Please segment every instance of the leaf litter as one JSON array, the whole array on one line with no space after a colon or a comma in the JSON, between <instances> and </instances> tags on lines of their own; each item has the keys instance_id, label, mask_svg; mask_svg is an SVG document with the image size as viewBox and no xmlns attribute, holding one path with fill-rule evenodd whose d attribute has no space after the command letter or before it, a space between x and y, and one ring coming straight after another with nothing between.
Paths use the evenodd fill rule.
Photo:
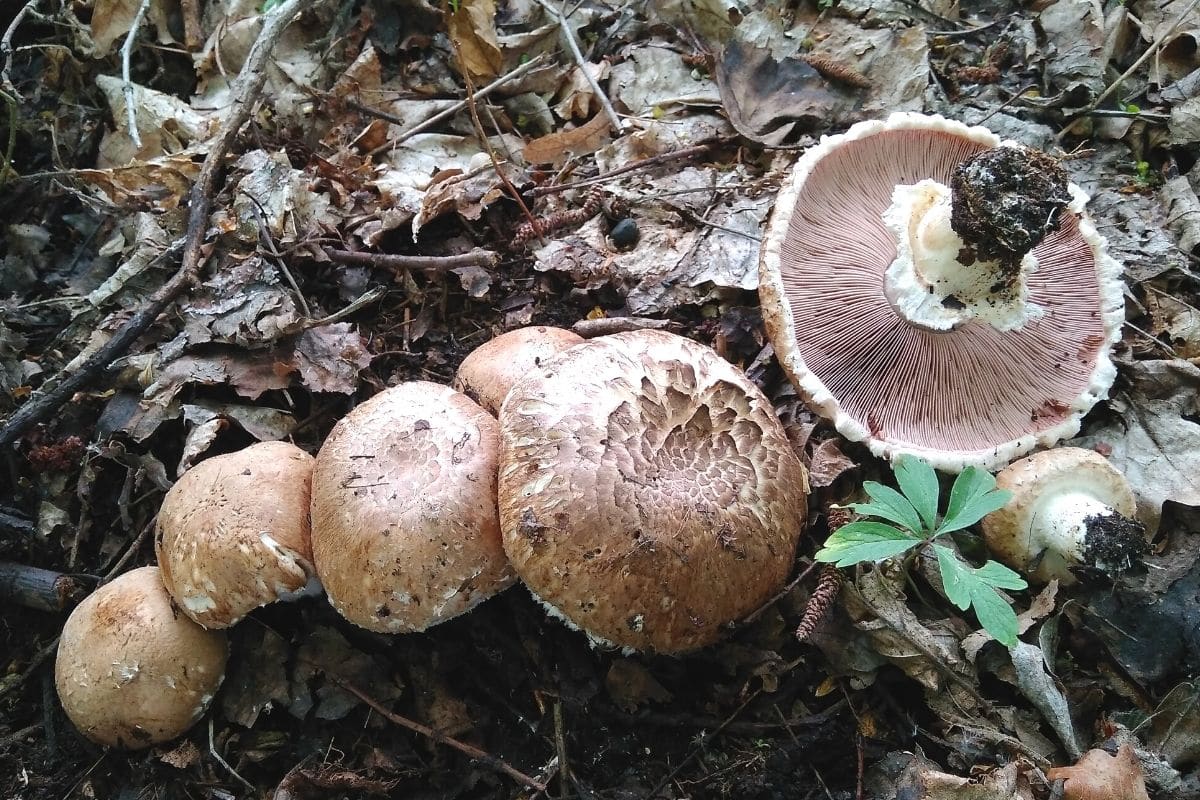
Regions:
<instances>
[{"instance_id":1,"label":"leaf litter","mask_svg":"<svg viewBox=\"0 0 1200 800\"><path fill-rule=\"evenodd\" d=\"M1103 584L1025 592L992 580L1022 639L1010 653L978 627L961 580L987 559L971 536L957 531L908 571L863 564L808 647L791 639L809 589L803 580L726 644L677 662L592 651L517 591L406 645L351 630L315 600L262 613L245 632L213 718L214 742L198 732L154 758L118 755L85 773L92 756L28 679L62 620L1 609L0 774L23 797L112 796L154 789L171 796L202 780L218 797L238 796L247 777L259 794L306 785L419 788L431 796L514 796L511 784L467 758L386 724L338 680L582 796L788 797L823 782L839 798L864 785L875 796L1045 798L1057 779L1064 797L1189 797L1199 792L1200 712L1190 677L1200 665L1194 598L1200 582L1197 378L1200 251L1196 5L1182 2L995 4L860 0L790 4L702 0L644 4L403 0L348 8L318 2L282 35L266 68L262 103L230 151L204 242L205 271L106 372L9 451L0 518L0 559L98 576L125 557L146 563L145 530L170 479L194 462L254 441L289 438L312 452L338 417L380 388L415 377L445 382L469 349L518 324L630 319L671 325L744 365L776 400L813 475L814 508L854 501L857 480L888 481L878 463L801 410L764 344L755 310L759 235L794 151L854 122L899 110L926 110L977 123L1062 156L1126 273L1128 288L1119 382L1074 443L1100 450L1130 478L1156 542L1146 570ZM120 53L142 4L99 0L57 10L37 8L14 28L4 58L0 176L0 414L10 415L106 343L171 276L170 249L187 234L188 198L263 21L259 3L150 0L125 78ZM399 267L338 261L338 252L450 258L485 250L478 263ZM512 235L528 218L551 224L520 245ZM77 461L48 458L74 440L87 444ZM800 561L811 559L826 523L820 513ZM633 246L613 234L626 219L637 228ZM598 188L596 213L574 219Z\"/></svg>"}]
</instances>

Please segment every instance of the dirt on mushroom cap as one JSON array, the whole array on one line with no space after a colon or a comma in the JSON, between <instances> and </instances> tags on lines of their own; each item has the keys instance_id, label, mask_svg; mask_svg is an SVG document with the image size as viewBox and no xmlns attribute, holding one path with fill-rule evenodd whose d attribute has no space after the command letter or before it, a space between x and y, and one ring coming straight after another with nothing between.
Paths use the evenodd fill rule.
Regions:
<instances>
[{"instance_id":1,"label":"dirt on mushroom cap","mask_svg":"<svg viewBox=\"0 0 1200 800\"><path fill-rule=\"evenodd\" d=\"M345 618L366 629L385 633L418 632L464 612L516 581L501 547L495 500L498 422L464 394L438 384L417 381L389 388L354 409L336 425L318 454L313 480L312 518L314 563L331 603Z\"/></svg>"},{"instance_id":2,"label":"dirt on mushroom cap","mask_svg":"<svg viewBox=\"0 0 1200 800\"><path fill-rule=\"evenodd\" d=\"M157 521L155 547L165 586L186 614L206 628L230 627L255 608L304 589L313 573L308 514L313 457L287 442L262 442L233 453L210 458L189 469L165 496Z\"/></svg>"},{"instance_id":3,"label":"dirt on mushroom cap","mask_svg":"<svg viewBox=\"0 0 1200 800\"><path fill-rule=\"evenodd\" d=\"M208 631L177 612L161 582L158 568L144 567L129 572L97 590L75 609L63 627L55 668L55 684L69 718L86 737L100 744L137 750L184 734L206 708L223 679L228 650L223 632Z\"/></svg>"},{"instance_id":4,"label":"dirt on mushroom cap","mask_svg":"<svg viewBox=\"0 0 1200 800\"><path fill-rule=\"evenodd\" d=\"M710 644L777 591L791 570L795 548L806 521L807 476L765 396L736 368L705 346L662 331L639 331L600 338L572 348L526 376L513 387L501 410L502 440L499 501L505 548L523 581L547 605L594 638L637 650L680 653Z\"/></svg>"}]
</instances>

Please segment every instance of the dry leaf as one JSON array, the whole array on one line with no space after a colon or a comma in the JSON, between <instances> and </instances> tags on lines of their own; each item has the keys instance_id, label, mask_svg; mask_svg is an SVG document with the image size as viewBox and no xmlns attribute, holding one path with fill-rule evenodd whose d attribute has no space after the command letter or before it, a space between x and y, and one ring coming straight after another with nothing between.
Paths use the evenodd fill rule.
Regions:
<instances>
[{"instance_id":1,"label":"dry leaf","mask_svg":"<svg viewBox=\"0 0 1200 800\"><path fill-rule=\"evenodd\" d=\"M523 155L528 163L548 163L561 164L571 157L593 153L606 143L610 125L607 115L598 114L586 123L573 129L549 134L533 140L524 147Z\"/></svg>"},{"instance_id":2,"label":"dry leaf","mask_svg":"<svg viewBox=\"0 0 1200 800\"><path fill-rule=\"evenodd\" d=\"M673 698L672 693L660 684L643 665L633 660L621 659L613 662L605 678L605 682L608 693L615 704L624 711L631 713L650 702L667 702Z\"/></svg>"},{"instance_id":3,"label":"dry leaf","mask_svg":"<svg viewBox=\"0 0 1200 800\"><path fill-rule=\"evenodd\" d=\"M461 0L457 9L448 19L449 34L456 45L463 66L473 78L489 78L498 75L503 63L503 58L497 38L495 23L496 6L494 0Z\"/></svg>"},{"instance_id":4,"label":"dry leaf","mask_svg":"<svg viewBox=\"0 0 1200 800\"><path fill-rule=\"evenodd\" d=\"M1088 751L1074 766L1049 769L1046 774L1049 781L1064 779L1063 800L1149 800L1140 764L1134 751L1129 744L1122 744L1116 756L1110 756L1106 751L1097 749Z\"/></svg>"},{"instance_id":5,"label":"dry leaf","mask_svg":"<svg viewBox=\"0 0 1200 800\"><path fill-rule=\"evenodd\" d=\"M821 442L814 451L809 471L811 487L815 489L831 486L842 475L847 471L855 469L858 465L852 460L843 454L836 438L832 438Z\"/></svg>"},{"instance_id":6,"label":"dry leaf","mask_svg":"<svg viewBox=\"0 0 1200 800\"><path fill-rule=\"evenodd\" d=\"M334 323L304 331L296 344L296 361L303 382L310 390L352 394L358 387L358 372L369 364L372 357L362 337L352 329L351 323Z\"/></svg>"}]
</instances>

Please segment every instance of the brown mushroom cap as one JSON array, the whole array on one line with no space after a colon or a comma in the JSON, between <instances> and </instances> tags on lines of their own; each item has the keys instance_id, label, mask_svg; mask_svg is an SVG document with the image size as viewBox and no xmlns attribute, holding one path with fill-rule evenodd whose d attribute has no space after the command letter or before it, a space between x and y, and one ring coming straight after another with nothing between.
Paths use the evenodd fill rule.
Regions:
<instances>
[{"instance_id":1,"label":"brown mushroom cap","mask_svg":"<svg viewBox=\"0 0 1200 800\"><path fill-rule=\"evenodd\" d=\"M331 603L347 620L375 632L392 633L420 631L465 612L516 581L501 546L496 504L498 422L462 393L431 382L410 382L385 390L354 409L336 425L319 452L313 478L312 514L314 563Z\"/></svg>"},{"instance_id":2,"label":"brown mushroom cap","mask_svg":"<svg viewBox=\"0 0 1200 800\"><path fill-rule=\"evenodd\" d=\"M313 456L286 442L262 442L229 454L212 457L190 468L166 494L158 516L155 545L163 582L174 599L187 615L206 628L230 627L255 608L304 591L315 573L312 564L308 515Z\"/></svg>"},{"instance_id":3,"label":"brown mushroom cap","mask_svg":"<svg viewBox=\"0 0 1200 800\"><path fill-rule=\"evenodd\" d=\"M1061 535L1057 529L1044 530L1060 523L1050 518L1051 506L1068 493L1107 507L1127 518L1136 513L1136 499L1126 478L1102 456L1093 450L1071 447L1063 447L1036 453L1016 461L997 475L997 487L1013 492L1013 498L1002 508L986 516L981 525L988 548L997 559L1029 575L1034 581L1044 583L1055 577L1066 584L1075 582L1068 566L1082 562L1067 549L1053 546Z\"/></svg>"},{"instance_id":4,"label":"brown mushroom cap","mask_svg":"<svg viewBox=\"0 0 1200 800\"><path fill-rule=\"evenodd\" d=\"M582 337L571 331L550 326L531 326L508 331L476 348L462 362L451 385L455 389L468 395L494 416L498 414L500 406L512 385L527 372L562 351L583 341Z\"/></svg>"},{"instance_id":5,"label":"brown mushroom cap","mask_svg":"<svg viewBox=\"0 0 1200 800\"><path fill-rule=\"evenodd\" d=\"M130 571L96 590L73 611L63 628L58 647L55 671L56 691L69 718L86 737L99 744L136 750L175 738L187 731L207 708L223 678L228 651L224 632L208 631L177 612L163 586L157 567L144 567Z\"/></svg>"},{"instance_id":6,"label":"brown mushroom cap","mask_svg":"<svg viewBox=\"0 0 1200 800\"><path fill-rule=\"evenodd\" d=\"M1041 444L1048 445L1077 432L1081 418L1107 391L1116 374L1107 352L1120 335L1124 315L1120 265L1104 253L1104 241L1082 209L1088 197L1077 187L1069 187L1073 201L1061 215L1061 225L1031 251L1039 267L1027 277L1028 300L1045 312L1017 329L1004 331L977 320L949 331L933 331L908 323L884 296L885 273L897 255L897 243L883 219L897 187L928 179L949 185L956 166L972 155L1002 143L989 131L936 117L901 113L886 120L860 123L806 151L779 197L765 235L760 268L760 293L765 323L781 363L809 404L849 439L866 442L875 454L891 458L911 452L943 470L957 471L969 464L997 467Z\"/></svg>"},{"instance_id":7,"label":"brown mushroom cap","mask_svg":"<svg viewBox=\"0 0 1200 800\"><path fill-rule=\"evenodd\" d=\"M505 549L523 581L551 611L600 641L638 650L681 654L721 639L730 625L764 603L786 581L806 518L807 475L765 396L742 372L705 346L663 331L637 331L599 338L569 349L515 383L500 411L502 434L499 501Z\"/></svg>"}]
</instances>

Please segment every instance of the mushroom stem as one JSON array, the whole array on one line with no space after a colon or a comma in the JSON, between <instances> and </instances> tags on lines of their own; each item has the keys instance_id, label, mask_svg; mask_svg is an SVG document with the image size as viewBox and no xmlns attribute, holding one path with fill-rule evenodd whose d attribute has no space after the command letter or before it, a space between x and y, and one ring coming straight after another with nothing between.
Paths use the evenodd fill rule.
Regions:
<instances>
[{"instance_id":1,"label":"mushroom stem","mask_svg":"<svg viewBox=\"0 0 1200 800\"><path fill-rule=\"evenodd\" d=\"M1031 522L1029 552L1041 554L1041 568L1059 574L1075 564L1091 566L1109 574L1128 569L1147 549L1142 525L1086 492L1063 492L1048 500Z\"/></svg>"},{"instance_id":2,"label":"mushroom stem","mask_svg":"<svg viewBox=\"0 0 1200 800\"><path fill-rule=\"evenodd\" d=\"M977 318L1001 331L1017 330L1045 312L1028 301L1027 277L1039 264L1031 252L1058 223L1059 212L1073 200L1063 168L1047 155L1022 148L1003 146L986 150L962 162L956 169L950 186L930 179L894 187L892 202L882 217L896 239L897 256L885 273L885 293L896 311L914 326L945 332Z\"/></svg>"}]
</instances>

